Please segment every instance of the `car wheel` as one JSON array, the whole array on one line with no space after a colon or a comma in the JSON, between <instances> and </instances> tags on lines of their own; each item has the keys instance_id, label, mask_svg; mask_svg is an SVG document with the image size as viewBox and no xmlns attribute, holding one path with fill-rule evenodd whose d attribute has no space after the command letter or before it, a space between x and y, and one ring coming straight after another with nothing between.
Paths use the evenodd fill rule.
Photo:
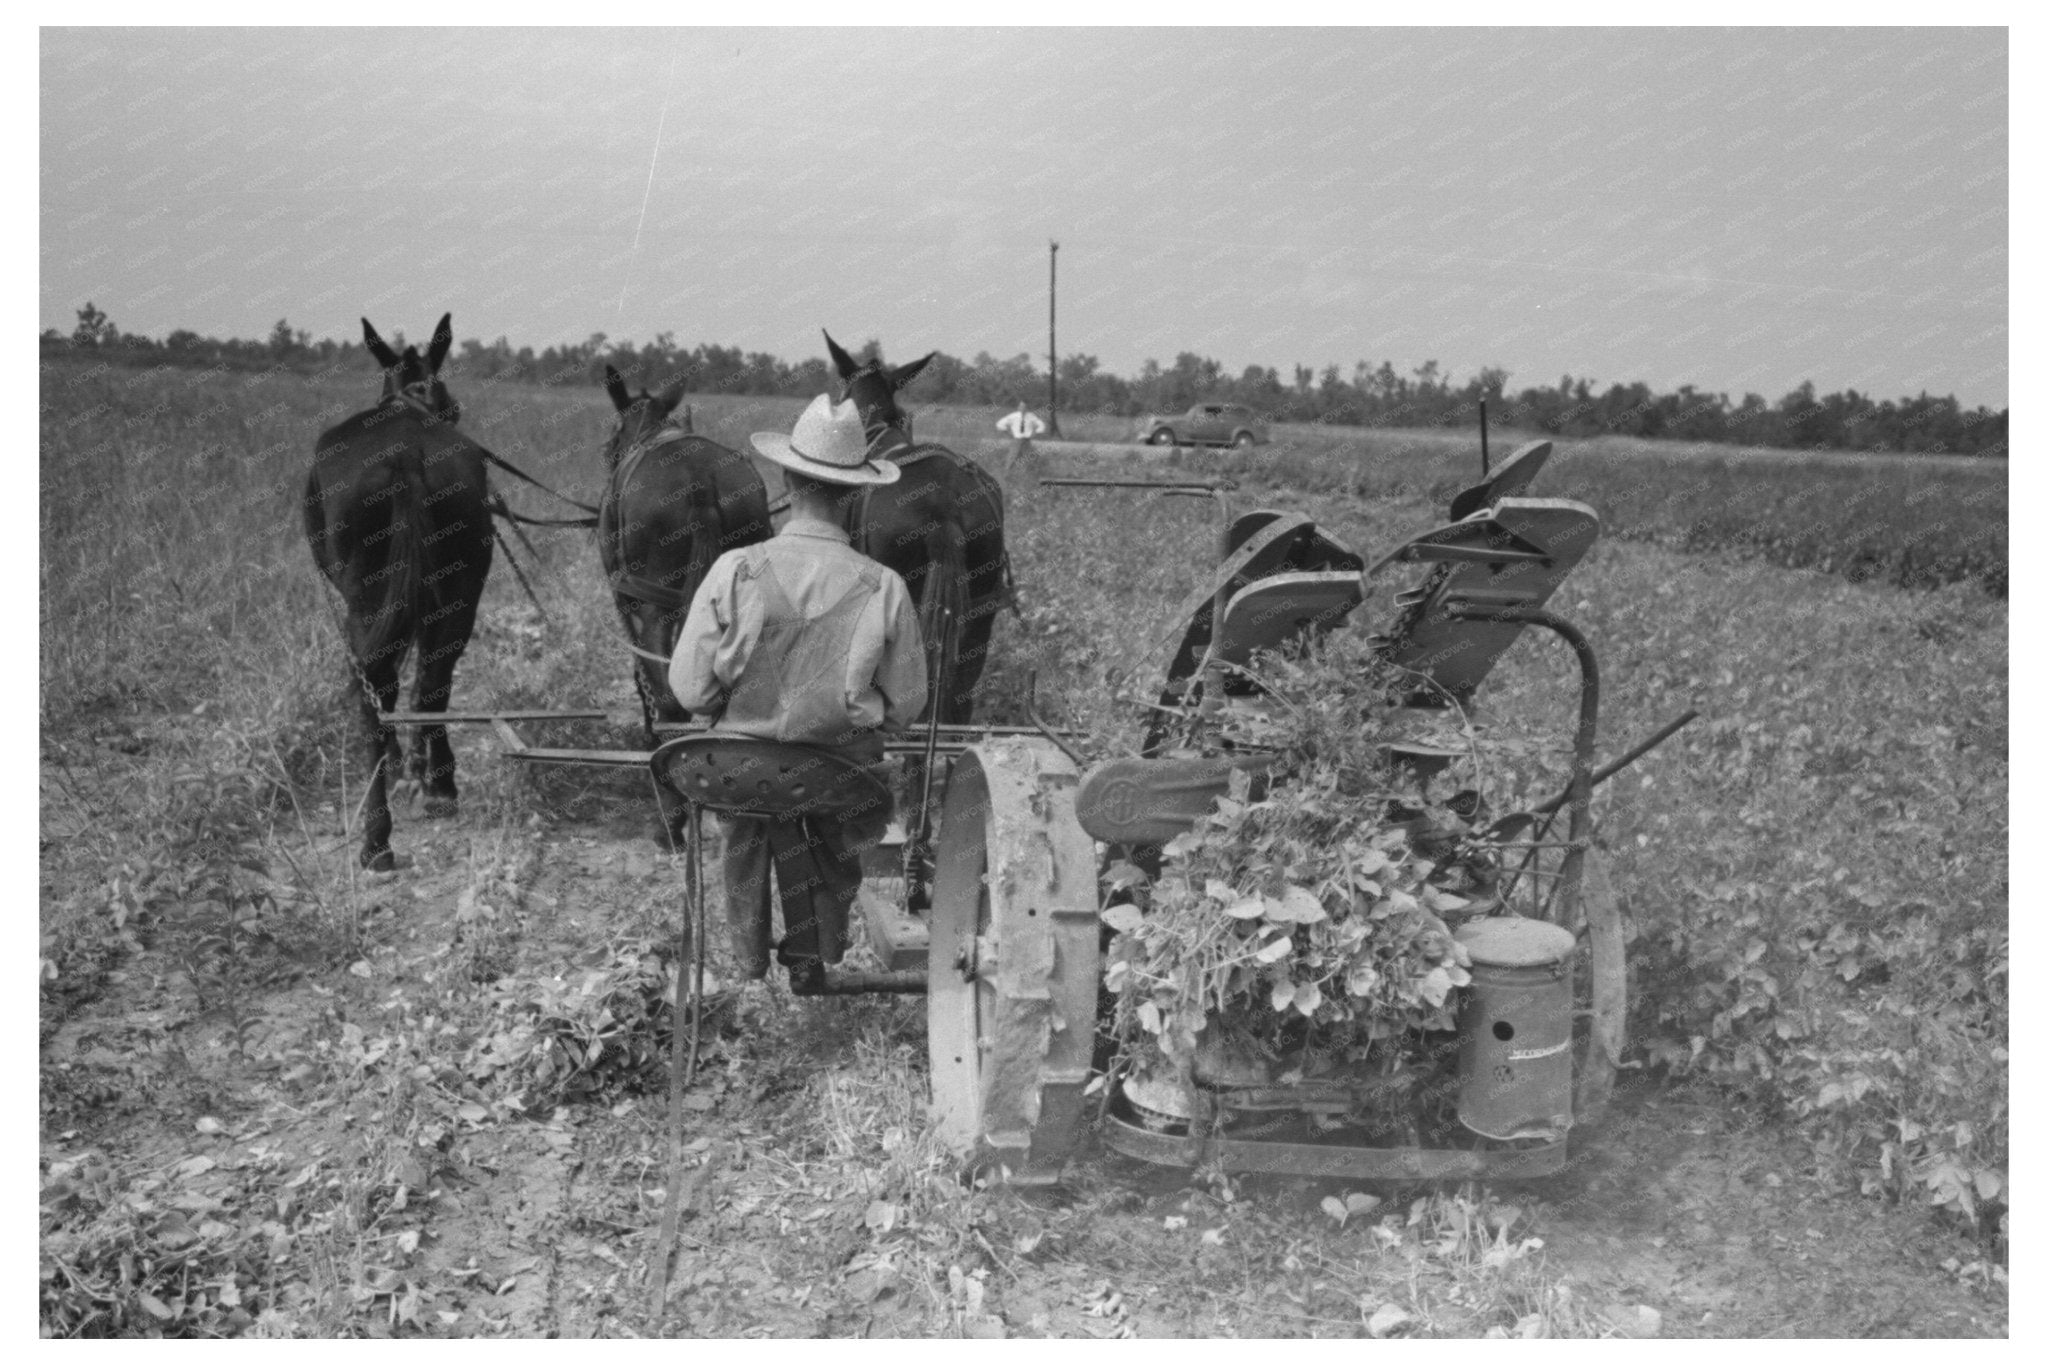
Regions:
<instances>
[{"instance_id":1,"label":"car wheel","mask_svg":"<svg viewBox=\"0 0 2048 1365\"><path fill-rule=\"evenodd\" d=\"M1232 444L1239 448L1246 448L1255 444L1254 434L1249 431L1239 430L1234 436Z\"/></svg>"},{"instance_id":2,"label":"car wheel","mask_svg":"<svg viewBox=\"0 0 2048 1365\"><path fill-rule=\"evenodd\" d=\"M1153 445L1172 445L1177 444L1171 429L1161 428L1153 432L1147 439L1147 443Z\"/></svg>"}]
</instances>

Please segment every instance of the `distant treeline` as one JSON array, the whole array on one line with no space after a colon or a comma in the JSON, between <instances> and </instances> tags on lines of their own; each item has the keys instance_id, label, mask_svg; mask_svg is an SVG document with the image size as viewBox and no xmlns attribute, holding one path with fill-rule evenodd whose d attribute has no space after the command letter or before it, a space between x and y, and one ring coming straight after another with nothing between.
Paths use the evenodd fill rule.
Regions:
<instances>
[{"instance_id":1,"label":"distant treeline","mask_svg":"<svg viewBox=\"0 0 2048 1365\"><path fill-rule=\"evenodd\" d=\"M1593 380L1565 375L1554 385L1509 391L1507 371L1489 367L1458 385L1431 360L1404 376L1389 362L1357 362L1348 378L1334 363L1319 371L1295 364L1290 379L1278 370L1253 364L1233 378L1214 360L1183 351L1169 369L1147 359L1135 380L1105 373L1090 354L1066 355L1059 363L1060 410L1126 416L1178 412L1200 401L1242 402L1275 421L1392 428L1476 425L1482 398L1492 425L1576 437L1615 435L1788 448L2007 455L2008 410L1963 409L1952 396L1877 401L1855 390L1818 396L1809 380L1773 404L1758 394L1702 393L1687 385L1664 395L1639 382L1597 388ZM684 349L669 332L637 346L596 333L581 343L513 348L506 339L461 341L452 363L471 380L579 385L597 382L606 363L649 388L682 374L696 392L804 396L831 389L836 378L824 357L789 363L771 355L707 343ZM49 328L40 336L44 355L90 353L114 364L308 372L360 365L363 348L353 341L314 340L281 318L266 340L218 340L178 329L161 341L122 333L89 302L70 336ZM984 352L967 361L939 352L906 394L913 401L992 406L1047 402L1047 377L1026 354L1000 361ZM871 359L880 347L870 339L856 354Z\"/></svg>"}]
</instances>

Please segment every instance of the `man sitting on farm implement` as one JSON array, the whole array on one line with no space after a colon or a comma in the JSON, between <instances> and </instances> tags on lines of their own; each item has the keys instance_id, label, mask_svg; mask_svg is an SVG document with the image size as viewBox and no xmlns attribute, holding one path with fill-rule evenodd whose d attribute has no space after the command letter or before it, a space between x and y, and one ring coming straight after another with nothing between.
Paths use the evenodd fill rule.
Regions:
<instances>
[{"instance_id":1,"label":"man sitting on farm implement","mask_svg":"<svg viewBox=\"0 0 2048 1365\"><path fill-rule=\"evenodd\" d=\"M669 666L669 685L690 712L714 718L712 732L813 746L872 768L883 758L880 730L903 730L927 702L924 649L910 594L900 575L855 550L835 518L843 488L894 483L901 471L890 461L871 458L857 407L818 395L789 434L754 433L755 451L786 470L790 518L771 540L721 555L696 593ZM741 977L765 977L770 939L769 869L772 863L786 931L777 956L800 984L844 956L848 913L861 881L861 853L881 839L890 812L885 803L872 810L811 814L788 820L723 815L727 899Z\"/></svg>"}]
</instances>

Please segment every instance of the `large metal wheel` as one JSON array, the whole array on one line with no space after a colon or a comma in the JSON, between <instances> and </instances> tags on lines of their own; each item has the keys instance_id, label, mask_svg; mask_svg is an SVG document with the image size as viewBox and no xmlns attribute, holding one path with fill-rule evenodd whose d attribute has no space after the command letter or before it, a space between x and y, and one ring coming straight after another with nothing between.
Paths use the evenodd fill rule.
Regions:
<instances>
[{"instance_id":1,"label":"large metal wheel","mask_svg":"<svg viewBox=\"0 0 2048 1365\"><path fill-rule=\"evenodd\" d=\"M1177 445L1174 432L1167 428L1162 428L1153 432L1147 439L1147 443L1151 445Z\"/></svg>"},{"instance_id":2,"label":"large metal wheel","mask_svg":"<svg viewBox=\"0 0 2048 1365\"><path fill-rule=\"evenodd\" d=\"M1609 1101L1624 1045L1627 1010L1627 974L1623 922L1603 857L1589 848L1575 866L1569 854L1536 868L1534 876L1525 876L1511 900L1511 909L1545 918L1571 931L1578 945L1572 959L1574 1083L1573 1109L1574 1125L1593 1125L1601 1119Z\"/></svg>"},{"instance_id":3,"label":"large metal wheel","mask_svg":"<svg viewBox=\"0 0 2048 1365\"><path fill-rule=\"evenodd\" d=\"M1574 966L1575 1121L1586 1124L1598 1123L1607 1108L1624 1046L1627 1011L1627 968L1622 918L1603 858L1589 849L1584 857L1575 922L1569 925L1580 942Z\"/></svg>"},{"instance_id":4,"label":"large metal wheel","mask_svg":"<svg viewBox=\"0 0 2048 1365\"><path fill-rule=\"evenodd\" d=\"M955 762L947 787L939 835L930 921L928 1024L934 1118L942 1139L974 1169L1021 1184L1053 1184L1084 1131L1082 1092L1089 1078L1099 976L1098 896L1094 844L1073 813L1079 772L1051 742L1031 737L974 744Z\"/></svg>"}]
</instances>

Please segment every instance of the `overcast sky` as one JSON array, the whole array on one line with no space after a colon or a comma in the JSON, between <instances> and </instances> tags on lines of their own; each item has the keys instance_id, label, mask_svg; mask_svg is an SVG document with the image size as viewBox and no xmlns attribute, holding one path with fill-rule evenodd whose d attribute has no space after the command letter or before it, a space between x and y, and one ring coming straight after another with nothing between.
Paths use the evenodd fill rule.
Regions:
<instances>
[{"instance_id":1,"label":"overcast sky","mask_svg":"<svg viewBox=\"0 0 2048 1365\"><path fill-rule=\"evenodd\" d=\"M69 330L88 298L128 332L263 336L280 316L318 336L359 336L358 315L419 340L450 309L458 336L541 346L591 335L731 344L793 360L822 353L821 325L849 346L877 336L889 356L1045 353L1048 239L1059 240L1059 350L1092 354L1118 374L1190 349L1226 367L1437 362L1460 382L1485 364L1508 369L1511 388L1572 375L1779 397L1802 381L1889 398L1926 390L1996 407L2008 403L2007 39L2003 30L287 30L44 30L41 37L41 326Z\"/></svg>"}]
</instances>

